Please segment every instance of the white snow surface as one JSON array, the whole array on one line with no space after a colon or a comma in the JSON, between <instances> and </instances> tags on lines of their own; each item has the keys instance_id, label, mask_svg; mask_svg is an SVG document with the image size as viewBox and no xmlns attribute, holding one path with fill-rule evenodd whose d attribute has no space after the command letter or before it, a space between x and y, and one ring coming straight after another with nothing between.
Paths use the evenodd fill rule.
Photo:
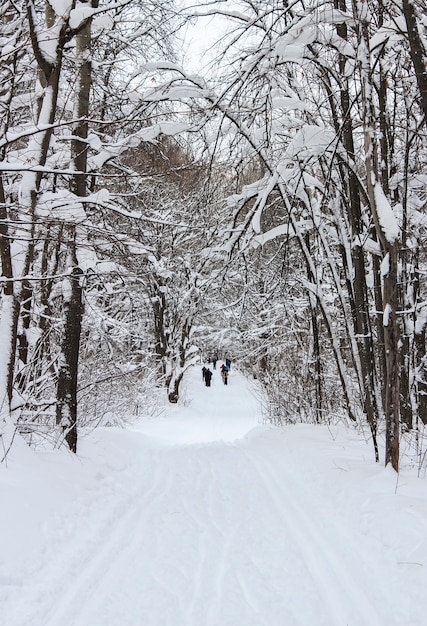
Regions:
<instances>
[{"instance_id":1,"label":"white snow surface","mask_svg":"<svg viewBox=\"0 0 427 626\"><path fill-rule=\"evenodd\" d=\"M223 386L218 369L214 373L212 387L204 387L199 366L185 375L182 403L169 406L161 418L141 418L126 429L100 428L81 437L77 457L63 451L33 452L18 444L0 471L1 514L0 519L0 621L3 626L357 626L425 626L427 609L427 497L425 477L418 478L416 468L405 467L399 475L373 462L371 446L359 433L341 426L290 425L280 429L261 424L261 407L253 384L232 368L228 386Z\"/></svg>"}]
</instances>

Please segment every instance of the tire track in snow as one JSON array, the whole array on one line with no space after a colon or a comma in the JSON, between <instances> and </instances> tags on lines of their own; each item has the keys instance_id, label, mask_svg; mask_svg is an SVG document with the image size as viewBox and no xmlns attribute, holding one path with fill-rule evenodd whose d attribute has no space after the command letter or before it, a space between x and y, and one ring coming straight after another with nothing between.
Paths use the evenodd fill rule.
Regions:
<instances>
[{"instance_id":1,"label":"tire track in snow","mask_svg":"<svg viewBox=\"0 0 427 626\"><path fill-rule=\"evenodd\" d=\"M345 537L335 524L334 529L334 536L330 536L328 541L318 529L318 520L310 518L302 509L295 497L290 493L294 491L289 483L289 477L281 475L283 482L279 482L273 467L262 457L252 452L247 452L248 456L253 462L266 489L289 531L294 537L298 547L308 567L320 590L331 617L330 625L341 626L383 626L375 606L352 573L360 570L362 580L364 572L351 555L351 566L347 565L350 553L340 554L336 551L337 539L340 538L340 545L345 545ZM349 615L349 605L353 607ZM288 523L291 518L292 524Z\"/></svg>"}]
</instances>

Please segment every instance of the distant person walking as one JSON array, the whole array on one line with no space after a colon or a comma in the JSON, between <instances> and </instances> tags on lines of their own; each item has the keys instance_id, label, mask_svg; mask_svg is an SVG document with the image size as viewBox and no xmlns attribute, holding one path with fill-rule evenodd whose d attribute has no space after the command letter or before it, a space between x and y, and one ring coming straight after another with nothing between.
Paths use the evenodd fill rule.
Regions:
<instances>
[{"instance_id":1,"label":"distant person walking","mask_svg":"<svg viewBox=\"0 0 427 626\"><path fill-rule=\"evenodd\" d=\"M202 369L202 378L204 382L205 380L205 376L207 369L207 368L203 366Z\"/></svg>"},{"instance_id":2,"label":"distant person walking","mask_svg":"<svg viewBox=\"0 0 427 626\"><path fill-rule=\"evenodd\" d=\"M206 386L209 387L211 386L211 382L212 374L211 370L208 368L207 368L204 375L205 383Z\"/></svg>"},{"instance_id":3,"label":"distant person walking","mask_svg":"<svg viewBox=\"0 0 427 626\"><path fill-rule=\"evenodd\" d=\"M221 373L224 385L227 385L228 383L228 379L229 367L224 364L222 364L221 367Z\"/></svg>"},{"instance_id":4,"label":"distant person walking","mask_svg":"<svg viewBox=\"0 0 427 626\"><path fill-rule=\"evenodd\" d=\"M227 366L229 371L231 368L231 360L230 358L226 358L225 362L226 368Z\"/></svg>"}]
</instances>

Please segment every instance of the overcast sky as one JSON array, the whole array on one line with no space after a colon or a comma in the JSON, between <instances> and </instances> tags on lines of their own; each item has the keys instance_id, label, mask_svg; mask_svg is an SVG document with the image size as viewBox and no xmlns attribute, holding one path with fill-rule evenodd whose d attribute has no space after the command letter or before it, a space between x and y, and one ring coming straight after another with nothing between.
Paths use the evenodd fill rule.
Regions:
<instances>
[{"instance_id":1,"label":"overcast sky","mask_svg":"<svg viewBox=\"0 0 427 626\"><path fill-rule=\"evenodd\" d=\"M185 40L184 53L185 51L185 66L193 71L199 71L203 73L206 68L219 51L214 45L226 31L229 22L225 17L211 15L206 17L200 17L190 25L186 26L182 33ZM202 12L208 8L201 3L197 9L197 2L186 0L182 3L188 7L194 8L194 12ZM232 4L227 1L227 7Z\"/></svg>"}]
</instances>

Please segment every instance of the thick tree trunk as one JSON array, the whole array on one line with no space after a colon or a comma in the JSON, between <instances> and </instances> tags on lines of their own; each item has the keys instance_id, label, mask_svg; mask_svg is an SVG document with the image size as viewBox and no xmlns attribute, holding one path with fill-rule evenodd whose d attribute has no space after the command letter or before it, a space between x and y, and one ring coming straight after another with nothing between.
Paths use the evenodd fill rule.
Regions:
<instances>
[{"instance_id":1,"label":"thick tree trunk","mask_svg":"<svg viewBox=\"0 0 427 626\"><path fill-rule=\"evenodd\" d=\"M79 352L83 311L82 298L81 270L78 266L76 250L76 231L75 227L68 227L73 268L71 278L71 294L69 299L64 299L64 332L62 353L60 361L57 388L57 407L56 416L57 422L62 428L71 451L76 453L77 447L77 396ZM91 38L91 21L89 18L84 24L76 36L76 53L77 75L76 98L74 112L77 121L73 129L73 138L71 142L71 156L76 173L71 180L72 191L79 197L85 197L87 193L87 158L88 148L86 140L88 135L88 127L89 101L92 81L91 72L90 50ZM98 7L98 0L82 0L93 8Z\"/></svg>"},{"instance_id":2,"label":"thick tree trunk","mask_svg":"<svg viewBox=\"0 0 427 626\"><path fill-rule=\"evenodd\" d=\"M92 70L90 57L91 35L91 19L87 21L76 37L76 56L78 76L74 112L77 121L73 129L73 139L71 143L71 151L74 167L77 173L72 177L72 191L78 196L82 197L86 196L87 190L87 166L88 146L86 141L88 134L88 125L89 103L92 81ZM99 0L81 0L95 9L99 5Z\"/></svg>"},{"instance_id":3,"label":"thick tree trunk","mask_svg":"<svg viewBox=\"0 0 427 626\"><path fill-rule=\"evenodd\" d=\"M62 429L66 441L71 451L76 453L77 447L77 386L79 353L83 307L82 306L82 288L81 281L82 273L81 269L75 266L72 270L70 277L70 294L64 302L65 319L64 324L64 334L62 352L60 356L57 389L56 422Z\"/></svg>"}]
</instances>

